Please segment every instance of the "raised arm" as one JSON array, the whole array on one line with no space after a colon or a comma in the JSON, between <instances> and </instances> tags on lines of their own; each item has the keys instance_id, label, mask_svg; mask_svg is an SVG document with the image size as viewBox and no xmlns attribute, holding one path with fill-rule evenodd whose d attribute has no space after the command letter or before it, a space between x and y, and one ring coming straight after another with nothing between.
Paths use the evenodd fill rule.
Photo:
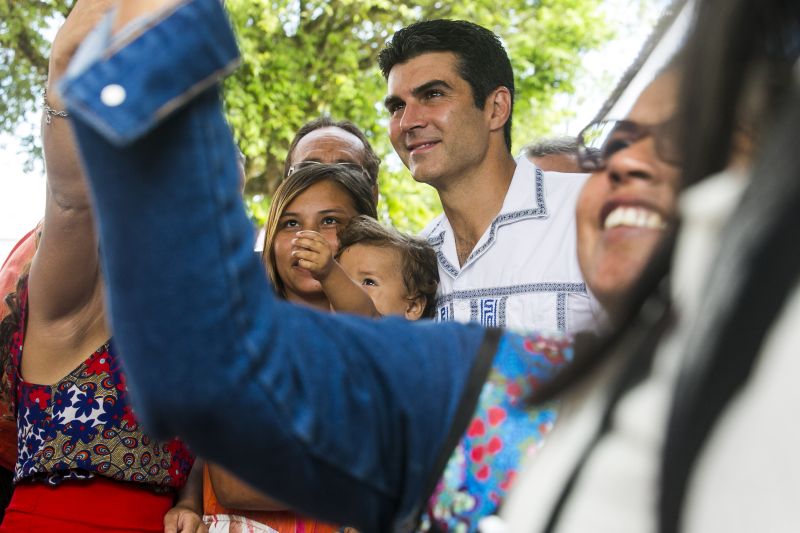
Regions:
<instances>
[{"instance_id":1,"label":"raised arm","mask_svg":"<svg viewBox=\"0 0 800 533\"><path fill-rule=\"evenodd\" d=\"M45 214L40 244L32 263L29 278L29 312L23 373L27 379L39 382L51 382L58 379L109 338L109 332L104 317L97 241L93 225L89 189L82 172L69 118L64 116L65 107L55 88L81 41L112 4L113 0L79 0L54 39L50 58L45 110L41 127L47 182Z\"/></svg>"}]
</instances>

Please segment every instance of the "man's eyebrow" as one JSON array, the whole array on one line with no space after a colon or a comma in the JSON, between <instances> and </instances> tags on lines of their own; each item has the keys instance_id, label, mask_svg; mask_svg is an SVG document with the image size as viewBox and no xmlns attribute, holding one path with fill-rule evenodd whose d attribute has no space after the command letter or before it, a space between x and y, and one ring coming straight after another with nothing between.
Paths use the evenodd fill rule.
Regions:
<instances>
[{"instance_id":1,"label":"man's eyebrow","mask_svg":"<svg viewBox=\"0 0 800 533\"><path fill-rule=\"evenodd\" d=\"M452 89L452 86L444 80L436 79L427 82L411 90L411 94L415 97L418 97L427 91L434 88L439 88ZM396 105L402 104L403 100L399 97L395 95L389 95L384 100L384 107L388 109Z\"/></svg>"},{"instance_id":2,"label":"man's eyebrow","mask_svg":"<svg viewBox=\"0 0 800 533\"><path fill-rule=\"evenodd\" d=\"M399 105L403 103L402 99L395 95L388 95L384 100L384 106L387 110L394 106Z\"/></svg>"},{"instance_id":3,"label":"man's eyebrow","mask_svg":"<svg viewBox=\"0 0 800 533\"><path fill-rule=\"evenodd\" d=\"M443 80L436 79L427 82L411 90L413 96L417 97L423 93L431 89L441 87L447 89L452 89L450 84Z\"/></svg>"}]
</instances>

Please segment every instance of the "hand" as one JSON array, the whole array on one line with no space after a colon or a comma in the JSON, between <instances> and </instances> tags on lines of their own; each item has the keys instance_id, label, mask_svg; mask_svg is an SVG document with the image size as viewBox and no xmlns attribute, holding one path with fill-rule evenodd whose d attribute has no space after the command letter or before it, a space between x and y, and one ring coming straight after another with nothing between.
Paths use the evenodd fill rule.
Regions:
<instances>
[{"instance_id":1,"label":"hand","mask_svg":"<svg viewBox=\"0 0 800 533\"><path fill-rule=\"evenodd\" d=\"M305 230L297 232L297 236L292 242L292 257L298 260L298 266L307 269L315 279L321 282L327 278L334 266L333 252L328 242L320 233L312 231Z\"/></svg>"},{"instance_id":2,"label":"hand","mask_svg":"<svg viewBox=\"0 0 800 533\"><path fill-rule=\"evenodd\" d=\"M52 45L49 68L49 81L51 85L63 75L77 49L86 36L109 10L114 4L116 0L78 0L70 12L62 26L57 33ZM48 92L55 97L55 91Z\"/></svg>"},{"instance_id":3,"label":"hand","mask_svg":"<svg viewBox=\"0 0 800 533\"><path fill-rule=\"evenodd\" d=\"M208 528L203 522L201 516L193 509L180 503L168 511L164 517L164 533L208 533Z\"/></svg>"},{"instance_id":4,"label":"hand","mask_svg":"<svg viewBox=\"0 0 800 533\"><path fill-rule=\"evenodd\" d=\"M118 12L112 28L113 33L117 33L121 29L128 23L139 17L152 15L178 4L184 0L121 0Z\"/></svg>"}]
</instances>

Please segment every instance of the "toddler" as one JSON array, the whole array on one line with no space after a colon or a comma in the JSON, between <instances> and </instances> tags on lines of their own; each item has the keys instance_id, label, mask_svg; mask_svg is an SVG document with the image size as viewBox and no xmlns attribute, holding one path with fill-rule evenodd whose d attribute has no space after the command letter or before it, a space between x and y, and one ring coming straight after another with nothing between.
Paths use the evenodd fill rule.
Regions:
<instances>
[{"instance_id":1,"label":"toddler","mask_svg":"<svg viewBox=\"0 0 800 533\"><path fill-rule=\"evenodd\" d=\"M369 216L359 216L352 219L339 235L339 251L334 255L323 235L313 231L299 231L293 245L292 255L298 260L298 266L309 270L314 278L319 281L331 304L332 310L373 316L398 315L410 320L434 317L436 294L439 279L435 252L425 240L405 235L383 226Z\"/></svg>"}]
</instances>

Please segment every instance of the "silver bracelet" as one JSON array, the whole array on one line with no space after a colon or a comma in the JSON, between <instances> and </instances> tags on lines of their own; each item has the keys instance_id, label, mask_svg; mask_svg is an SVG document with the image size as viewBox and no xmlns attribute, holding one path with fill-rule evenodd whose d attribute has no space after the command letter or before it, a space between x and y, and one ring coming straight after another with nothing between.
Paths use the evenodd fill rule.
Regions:
<instances>
[{"instance_id":1,"label":"silver bracelet","mask_svg":"<svg viewBox=\"0 0 800 533\"><path fill-rule=\"evenodd\" d=\"M47 98L47 90L48 89L44 88L43 93L43 97L44 111L46 115L45 118L47 125L51 124L52 117L69 118L69 115L67 111L59 111L52 108L49 104Z\"/></svg>"}]
</instances>

